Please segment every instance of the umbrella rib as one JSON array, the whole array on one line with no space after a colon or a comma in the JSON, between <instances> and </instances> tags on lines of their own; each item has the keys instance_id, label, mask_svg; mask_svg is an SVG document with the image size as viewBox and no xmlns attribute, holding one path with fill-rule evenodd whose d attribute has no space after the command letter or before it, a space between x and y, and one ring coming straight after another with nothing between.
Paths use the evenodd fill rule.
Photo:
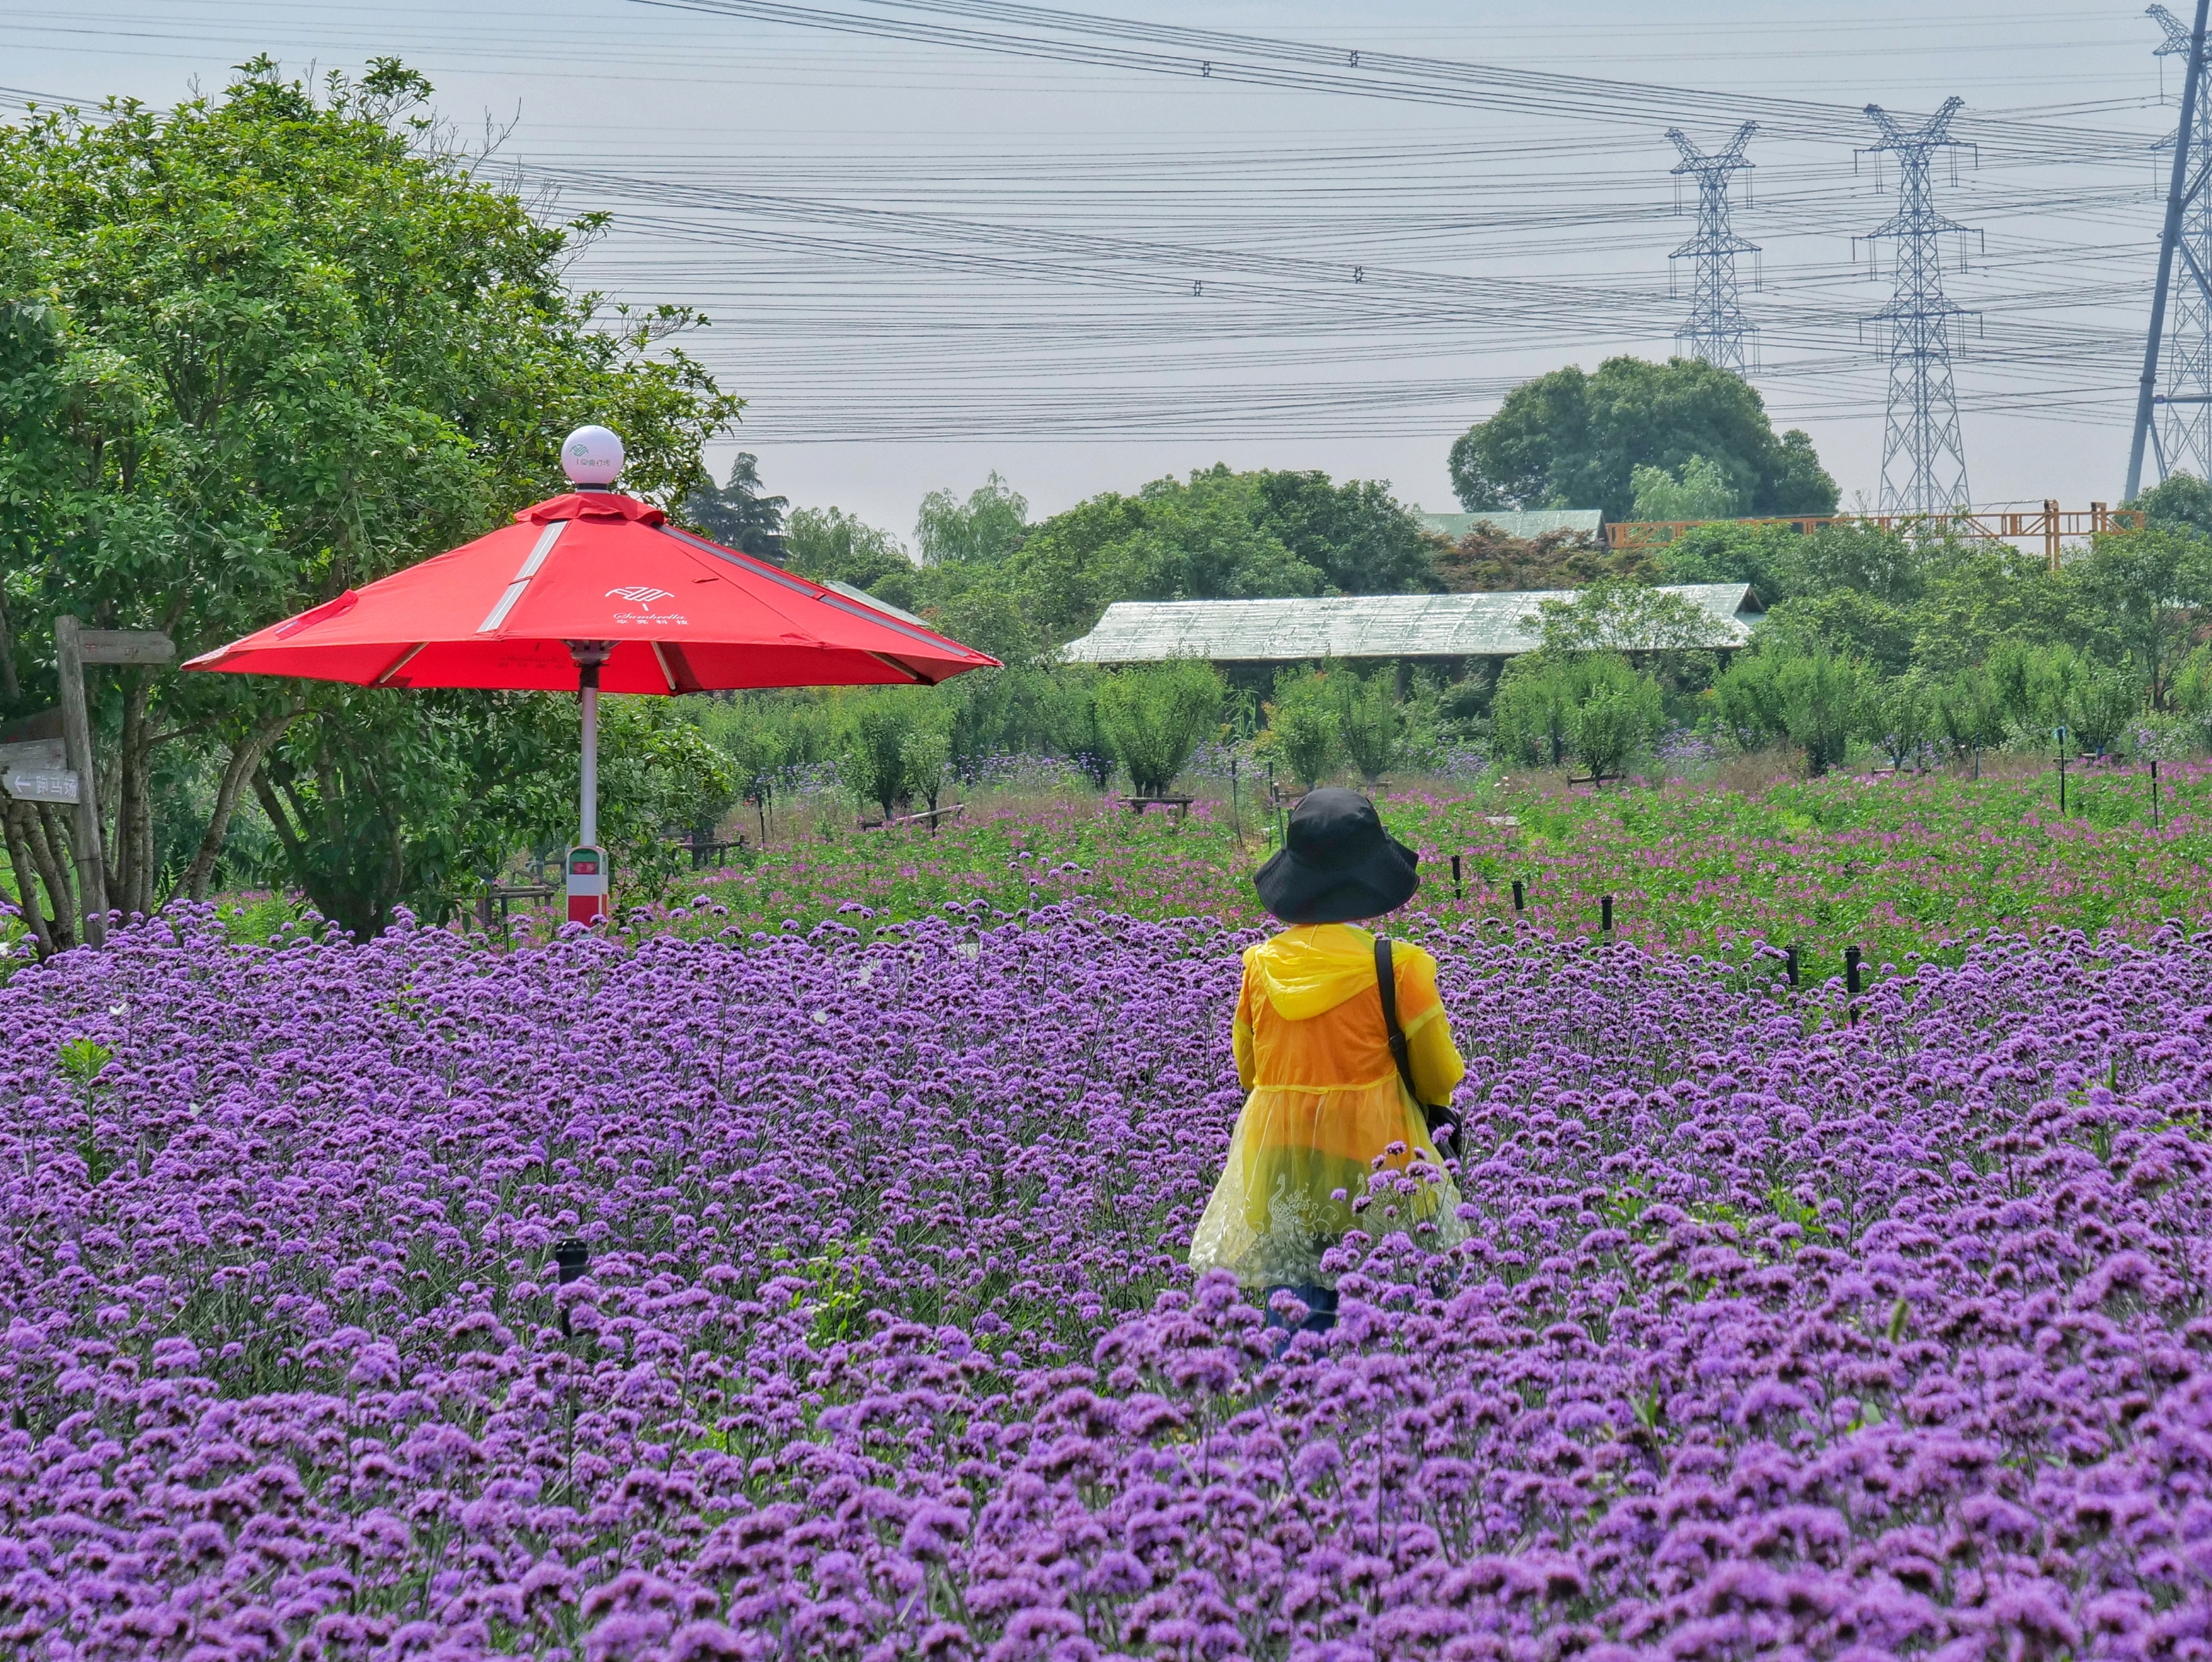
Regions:
<instances>
[{"instance_id":1,"label":"umbrella rib","mask_svg":"<svg viewBox=\"0 0 2212 1662\"><path fill-rule=\"evenodd\" d=\"M883 653L872 652L868 654L878 661L906 676L914 684L926 685L934 685L927 677L900 660Z\"/></svg>"},{"instance_id":2,"label":"umbrella rib","mask_svg":"<svg viewBox=\"0 0 2212 1662\"><path fill-rule=\"evenodd\" d=\"M376 677L370 685L385 685L426 648L427 642L416 642L410 647L388 667Z\"/></svg>"},{"instance_id":3,"label":"umbrella rib","mask_svg":"<svg viewBox=\"0 0 2212 1662\"><path fill-rule=\"evenodd\" d=\"M500 628L542 565L570 521L554 521L547 526L499 600L475 633L488 634Z\"/></svg>"},{"instance_id":4,"label":"umbrella rib","mask_svg":"<svg viewBox=\"0 0 2212 1662\"><path fill-rule=\"evenodd\" d=\"M658 640L649 642L669 691L674 695L678 691L677 679L671 667L661 644Z\"/></svg>"}]
</instances>

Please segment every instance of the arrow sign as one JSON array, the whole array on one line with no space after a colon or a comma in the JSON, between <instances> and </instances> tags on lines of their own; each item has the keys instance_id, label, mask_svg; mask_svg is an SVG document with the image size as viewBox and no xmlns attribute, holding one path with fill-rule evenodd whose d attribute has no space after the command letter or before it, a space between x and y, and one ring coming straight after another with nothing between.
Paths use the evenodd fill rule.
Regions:
<instances>
[{"instance_id":1,"label":"arrow sign","mask_svg":"<svg viewBox=\"0 0 2212 1662\"><path fill-rule=\"evenodd\" d=\"M173 662L176 655L175 643L167 634L157 631L133 631L85 629L79 631L82 662L88 665L120 665L162 664Z\"/></svg>"},{"instance_id":2,"label":"arrow sign","mask_svg":"<svg viewBox=\"0 0 2212 1662\"><path fill-rule=\"evenodd\" d=\"M80 801L80 775L69 770L33 770L18 766L0 777L0 783L10 797L24 801L75 804Z\"/></svg>"}]
</instances>

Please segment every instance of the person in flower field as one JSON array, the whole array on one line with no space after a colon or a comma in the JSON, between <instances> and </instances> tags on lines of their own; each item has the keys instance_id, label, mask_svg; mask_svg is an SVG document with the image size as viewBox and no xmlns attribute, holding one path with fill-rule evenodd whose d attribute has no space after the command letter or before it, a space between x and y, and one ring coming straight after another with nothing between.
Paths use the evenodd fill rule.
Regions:
<instances>
[{"instance_id":1,"label":"person in flower field","mask_svg":"<svg viewBox=\"0 0 2212 1662\"><path fill-rule=\"evenodd\" d=\"M1437 993L1436 960L1422 948L1379 936L1364 926L1404 905L1417 891L1416 853L1388 835L1371 801L1355 791L1324 788L1306 794L1289 819L1284 846L1255 874L1255 885L1268 911L1289 928L1247 951L1231 1040L1241 1086L1249 1093L1231 1140L1225 1166L1193 1237L1192 1265L1232 1270L1246 1288L1261 1291L1270 1328L1287 1324L1276 1295L1287 1293L1308 1308L1303 1328L1319 1332L1334 1325L1337 1295L1322 1260L1363 1211L1370 1231L1432 1226L1431 1245L1445 1245L1464 1237L1455 1189L1440 1159L1427 1121L1466 1074Z\"/></svg>"}]
</instances>

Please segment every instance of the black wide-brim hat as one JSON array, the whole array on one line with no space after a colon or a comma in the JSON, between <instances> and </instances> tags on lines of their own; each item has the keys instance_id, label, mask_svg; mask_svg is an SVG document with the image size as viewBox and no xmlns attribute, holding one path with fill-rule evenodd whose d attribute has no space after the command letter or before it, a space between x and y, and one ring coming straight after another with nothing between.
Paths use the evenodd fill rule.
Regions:
<instances>
[{"instance_id":1,"label":"black wide-brim hat","mask_svg":"<svg viewBox=\"0 0 2212 1662\"><path fill-rule=\"evenodd\" d=\"M1326 788L1306 794L1289 819L1284 846L1255 874L1255 886L1264 905L1276 917L1291 925L1342 922L1382 916L1404 904L1419 888L1416 852L1388 835L1371 801L1356 791Z\"/></svg>"}]
</instances>

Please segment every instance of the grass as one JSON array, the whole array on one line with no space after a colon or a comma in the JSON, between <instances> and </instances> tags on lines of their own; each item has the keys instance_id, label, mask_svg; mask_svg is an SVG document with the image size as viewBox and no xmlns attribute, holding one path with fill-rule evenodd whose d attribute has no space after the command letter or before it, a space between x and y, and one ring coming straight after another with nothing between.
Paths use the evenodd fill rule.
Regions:
<instances>
[{"instance_id":1,"label":"grass","mask_svg":"<svg viewBox=\"0 0 2212 1662\"><path fill-rule=\"evenodd\" d=\"M1471 788L1410 783L1377 792L1387 822L1423 855L1424 889L1413 905L1448 922L1491 917L1553 936L1597 932L1603 896L1614 896L1617 938L1741 962L1765 946L1799 944L1808 965L1834 967L1846 945L1860 946L1872 966L1948 953L1957 941L1987 930L2037 934L2053 927L2142 939L2169 919L2201 928L2212 895L2212 764L2166 764L2154 831L2147 770L2093 769L2069 777L2068 813L2057 814L2054 774L2030 758L1996 758L1977 780L1955 775L1786 778L1752 758L1657 787L1570 790L1560 774L1527 772ZM1250 797L1200 799L1186 821L1068 793L982 800L939 831L856 831L848 817L824 809L783 816L769 846L745 848L722 870L685 877L665 903L635 914L638 928L690 934L808 932L826 922L857 928L957 906L1009 914L1073 899L1129 916L1207 916L1237 926L1263 924L1249 875L1273 850L1273 818ZM224 903L234 939L264 942L301 922L299 906L282 895L252 894ZM1510 890L1518 879L1528 904L1516 920ZM552 927L544 912L524 927Z\"/></svg>"},{"instance_id":2,"label":"grass","mask_svg":"<svg viewBox=\"0 0 2212 1662\"><path fill-rule=\"evenodd\" d=\"M1657 788L1570 792L1559 775L1528 774L1475 789L1411 787L1380 793L1393 832L1422 850L1425 887L1415 905L1445 919L1513 918L1511 883L1524 884L1527 924L1545 935L1596 932L1604 895L1614 895L1618 938L1741 961L1765 945L1801 944L1811 963L1826 964L1857 944L1874 965L1942 953L1963 937L1989 930L2039 933L2052 927L2142 937L2171 919L2200 926L2212 894L2212 765L2166 764L2157 831L2152 831L2148 773L2098 769L2069 780L2068 814L2057 815L2054 776L2023 764L1992 764L1978 780L1948 775L1670 782ZM976 903L1003 913L1075 898L1133 916L1205 915L1241 925L1262 923L1249 874L1273 850L1272 827L1250 801L1201 801L1184 824L1079 798L979 805L966 822L934 834L844 831L826 821L806 838L743 852L736 865L691 881L646 925L691 932L809 930L827 919L856 925ZM1451 886L1452 855L1460 856L1461 888Z\"/></svg>"}]
</instances>

